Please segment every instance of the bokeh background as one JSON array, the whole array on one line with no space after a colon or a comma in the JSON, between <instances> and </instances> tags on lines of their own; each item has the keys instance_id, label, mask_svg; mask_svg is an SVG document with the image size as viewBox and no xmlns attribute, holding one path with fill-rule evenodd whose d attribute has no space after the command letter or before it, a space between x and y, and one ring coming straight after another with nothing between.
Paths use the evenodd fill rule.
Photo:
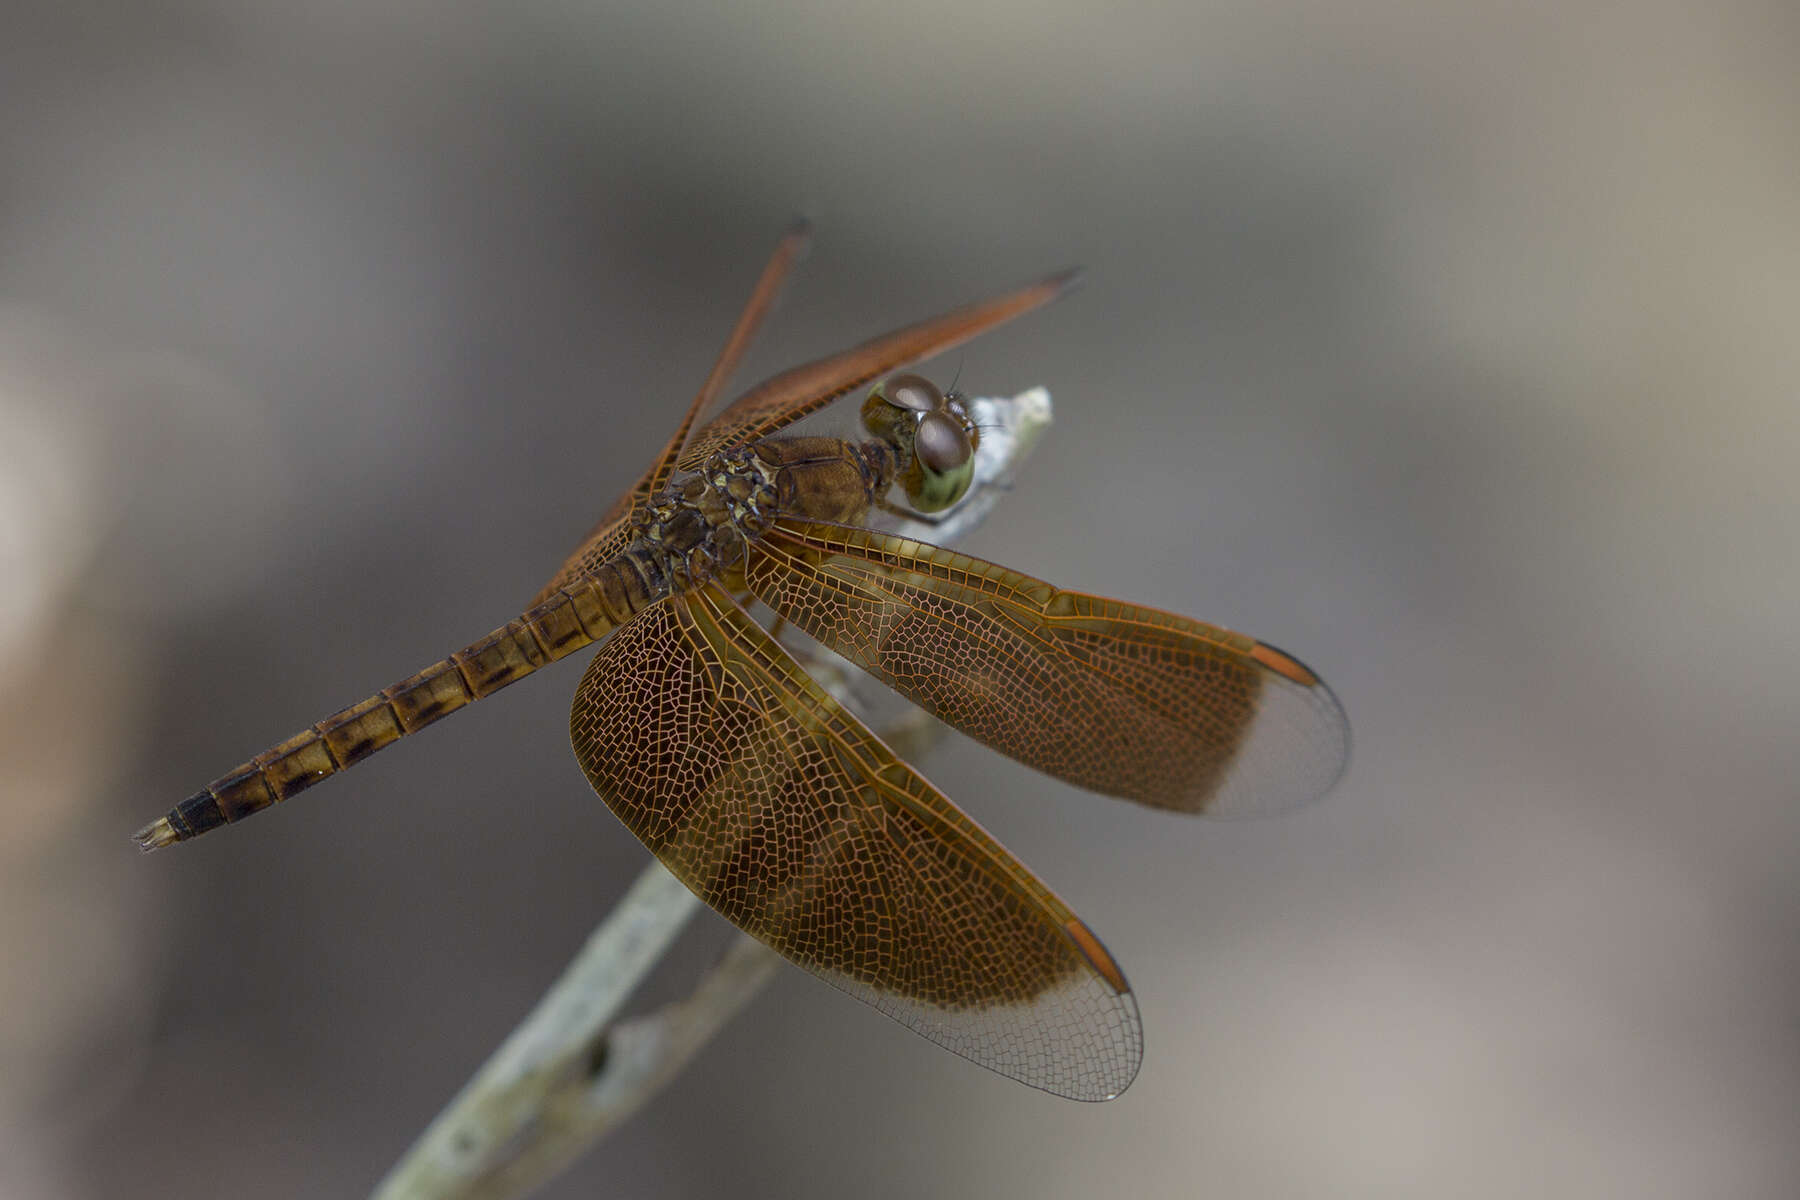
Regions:
<instances>
[{"instance_id":1,"label":"bokeh background","mask_svg":"<svg viewBox=\"0 0 1800 1200\"><path fill-rule=\"evenodd\" d=\"M1799 612L1800 10L1788 3L986 3L682 5L207 2L9 3L0 6L0 1190L7 1197L362 1195L549 983L645 857L587 789L566 747L573 663L474 708L281 811L163 856L136 856L127 834L232 764L512 616L656 446L702 376L778 230L805 211L820 238L743 380L1067 264L1090 269L1080 293L939 363L978 392L1049 386L1059 419L1027 478L970 547L1025 570L1239 627L1299 653L1337 686L1358 736L1351 775L1327 801L1291 819L1209 826L1091 798L957 741L924 765L1105 935L1140 993L1150 1052L1136 1086L1110 1106L1072 1105L983 1073L791 970L632 1123L547 1196L1793 1196L1800 1187L1800 702L1793 621ZM725 940L709 914L655 986L675 991Z\"/></svg>"}]
</instances>

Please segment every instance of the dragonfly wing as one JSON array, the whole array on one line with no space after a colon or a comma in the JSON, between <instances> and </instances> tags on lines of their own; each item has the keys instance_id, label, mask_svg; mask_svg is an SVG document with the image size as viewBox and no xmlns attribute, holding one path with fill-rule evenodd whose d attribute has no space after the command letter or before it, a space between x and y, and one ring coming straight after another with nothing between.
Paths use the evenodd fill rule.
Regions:
<instances>
[{"instance_id":1,"label":"dragonfly wing","mask_svg":"<svg viewBox=\"0 0 1800 1200\"><path fill-rule=\"evenodd\" d=\"M1078 1099L1105 1100L1125 1089L1142 1059L1141 1025L1128 984L1101 944L1062 902L961 810L902 761L814 681L724 593L709 587L648 608L605 642L583 677L571 719L573 747L590 781L616 814L676 876L729 920L806 969L963 1057L1043 1090Z\"/></svg>"},{"instance_id":2,"label":"dragonfly wing","mask_svg":"<svg viewBox=\"0 0 1800 1200\"><path fill-rule=\"evenodd\" d=\"M1066 271L1021 288L885 334L846 351L782 372L739 396L727 408L692 437L680 460L681 469L697 469L717 450L767 436L885 374L951 348L1056 299L1076 283L1078 272Z\"/></svg>"},{"instance_id":3,"label":"dragonfly wing","mask_svg":"<svg viewBox=\"0 0 1800 1200\"><path fill-rule=\"evenodd\" d=\"M784 278L805 247L809 231L803 222L790 231L777 247L713 369L683 421L650 468L590 532L533 602L539 602L623 549L627 539L622 532L634 503L651 498L678 469L697 470L715 451L769 435L890 371L949 349L1055 299L1075 283L1078 273L1070 271L878 337L846 351L785 371L748 390L698 429L693 428L741 357L768 312Z\"/></svg>"},{"instance_id":4,"label":"dragonfly wing","mask_svg":"<svg viewBox=\"0 0 1800 1200\"><path fill-rule=\"evenodd\" d=\"M1164 612L1058 588L989 562L877 531L836 526L782 524L768 534L747 568L746 585L778 614L947 723L1032 767L1091 790L1177 811L1225 816L1264 812L1308 803L1330 789L1348 763L1349 727L1342 708L1325 683L1291 656L1243 635Z\"/></svg>"},{"instance_id":5,"label":"dragonfly wing","mask_svg":"<svg viewBox=\"0 0 1800 1200\"><path fill-rule=\"evenodd\" d=\"M641 479L615 502L533 601L533 606L546 600L557 590L615 556L629 542L627 520L635 503L647 500L669 482L681 450L699 418L706 413L741 360L774 303L783 282L807 247L811 235L808 222L795 222L778 243L708 375L679 426Z\"/></svg>"},{"instance_id":6,"label":"dragonfly wing","mask_svg":"<svg viewBox=\"0 0 1800 1200\"><path fill-rule=\"evenodd\" d=\"M811 232L809 223L801 220L791 227L778 244L738 318L733 330L687 413L652 470L647 491L655 492L668 482L696 425L704 426L701 419L710 415L710 409L751 344L774 303L786 278L809 244Z\"/></svg>"}]
</instances>

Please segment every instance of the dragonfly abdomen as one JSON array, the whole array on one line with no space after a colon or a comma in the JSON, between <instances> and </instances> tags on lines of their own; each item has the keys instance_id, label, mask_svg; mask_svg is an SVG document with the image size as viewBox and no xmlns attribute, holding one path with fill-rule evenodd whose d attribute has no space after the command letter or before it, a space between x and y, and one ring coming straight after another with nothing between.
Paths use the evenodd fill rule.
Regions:
<instances>
[{"instance_id":1,"label":"dragonfly abdomen","mask_svg":"<svg viewBox=\"0 0 1800 1200\"><path fill-rule=\"evenodd\" d=\"M217 779L133 836L144 850L153 850L238 820L291 797L418 730L603 637L656 597L638 570L617 559L588 576L575 580L524 614L451 655L284 740Z\"/></svg>"}]
</instances>

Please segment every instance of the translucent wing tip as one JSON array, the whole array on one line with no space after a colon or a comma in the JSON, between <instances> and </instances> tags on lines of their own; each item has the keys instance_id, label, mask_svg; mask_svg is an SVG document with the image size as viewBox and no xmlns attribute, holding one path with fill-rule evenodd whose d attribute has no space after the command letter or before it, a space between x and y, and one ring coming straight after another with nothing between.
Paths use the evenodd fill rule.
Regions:
<instances>
[{"instance_id":1,"label":"translucent wing tip","mask_svg":"<svg viewBox=\"0 0 1800 1200\"><path fill-rule=\"evenodd\" d=\"M1267 671L1255 720L1233 763L1223 789L1204 810L1208 816L1232 818L1290 811L1318 800L1332 790L1348 771L1352 731L1341 701L1320 676L1299 659L1267 643L1258 643L1249 656Z\"/></svg>"}]
</instances>

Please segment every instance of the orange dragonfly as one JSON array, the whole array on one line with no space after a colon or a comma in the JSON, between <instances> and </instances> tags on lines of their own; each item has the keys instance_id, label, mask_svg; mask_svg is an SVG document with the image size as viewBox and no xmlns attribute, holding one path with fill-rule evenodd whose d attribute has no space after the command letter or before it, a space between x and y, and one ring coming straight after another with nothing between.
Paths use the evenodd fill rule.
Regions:
<instances>
[{"instance_id":1,"label":"orange dragonfly","mask_svg":"<svg viewBox=\"0 0 1800 1200\"><path fill-rule=\"evenodd\" d=\"M752 599L948 724L1027 765L1089 790L1183 813L1232 815L1290 807L1323 795L1346 767L1350 732L1341 705L1317 675L1284 651L1235 632L1125 602L1065 591L999 565L866 526L879 512L912 517L950 511L968 490L980 433L963 398L903 369L1052 301L1074 282L1067 272L918 323L768 379L707 418L808 237L802 225L782 239L687 415L646 474L618 500L522 615L469 646L278 744L210 784L135 835L146 851L191 838L284 800L448 714L594 642L603 642L582 678L570 715L574 752L595 791L677 878L726 918L794 962L951 1051L1033 1087L1084 1101L1114 1098L1133 1080L1143 1055L1140 1016L1126 977L1095 934L1034 874L832 697L743 606ZM791 423L869 384L861 441L783 433Z\"/></svg>"}]
</instances>

